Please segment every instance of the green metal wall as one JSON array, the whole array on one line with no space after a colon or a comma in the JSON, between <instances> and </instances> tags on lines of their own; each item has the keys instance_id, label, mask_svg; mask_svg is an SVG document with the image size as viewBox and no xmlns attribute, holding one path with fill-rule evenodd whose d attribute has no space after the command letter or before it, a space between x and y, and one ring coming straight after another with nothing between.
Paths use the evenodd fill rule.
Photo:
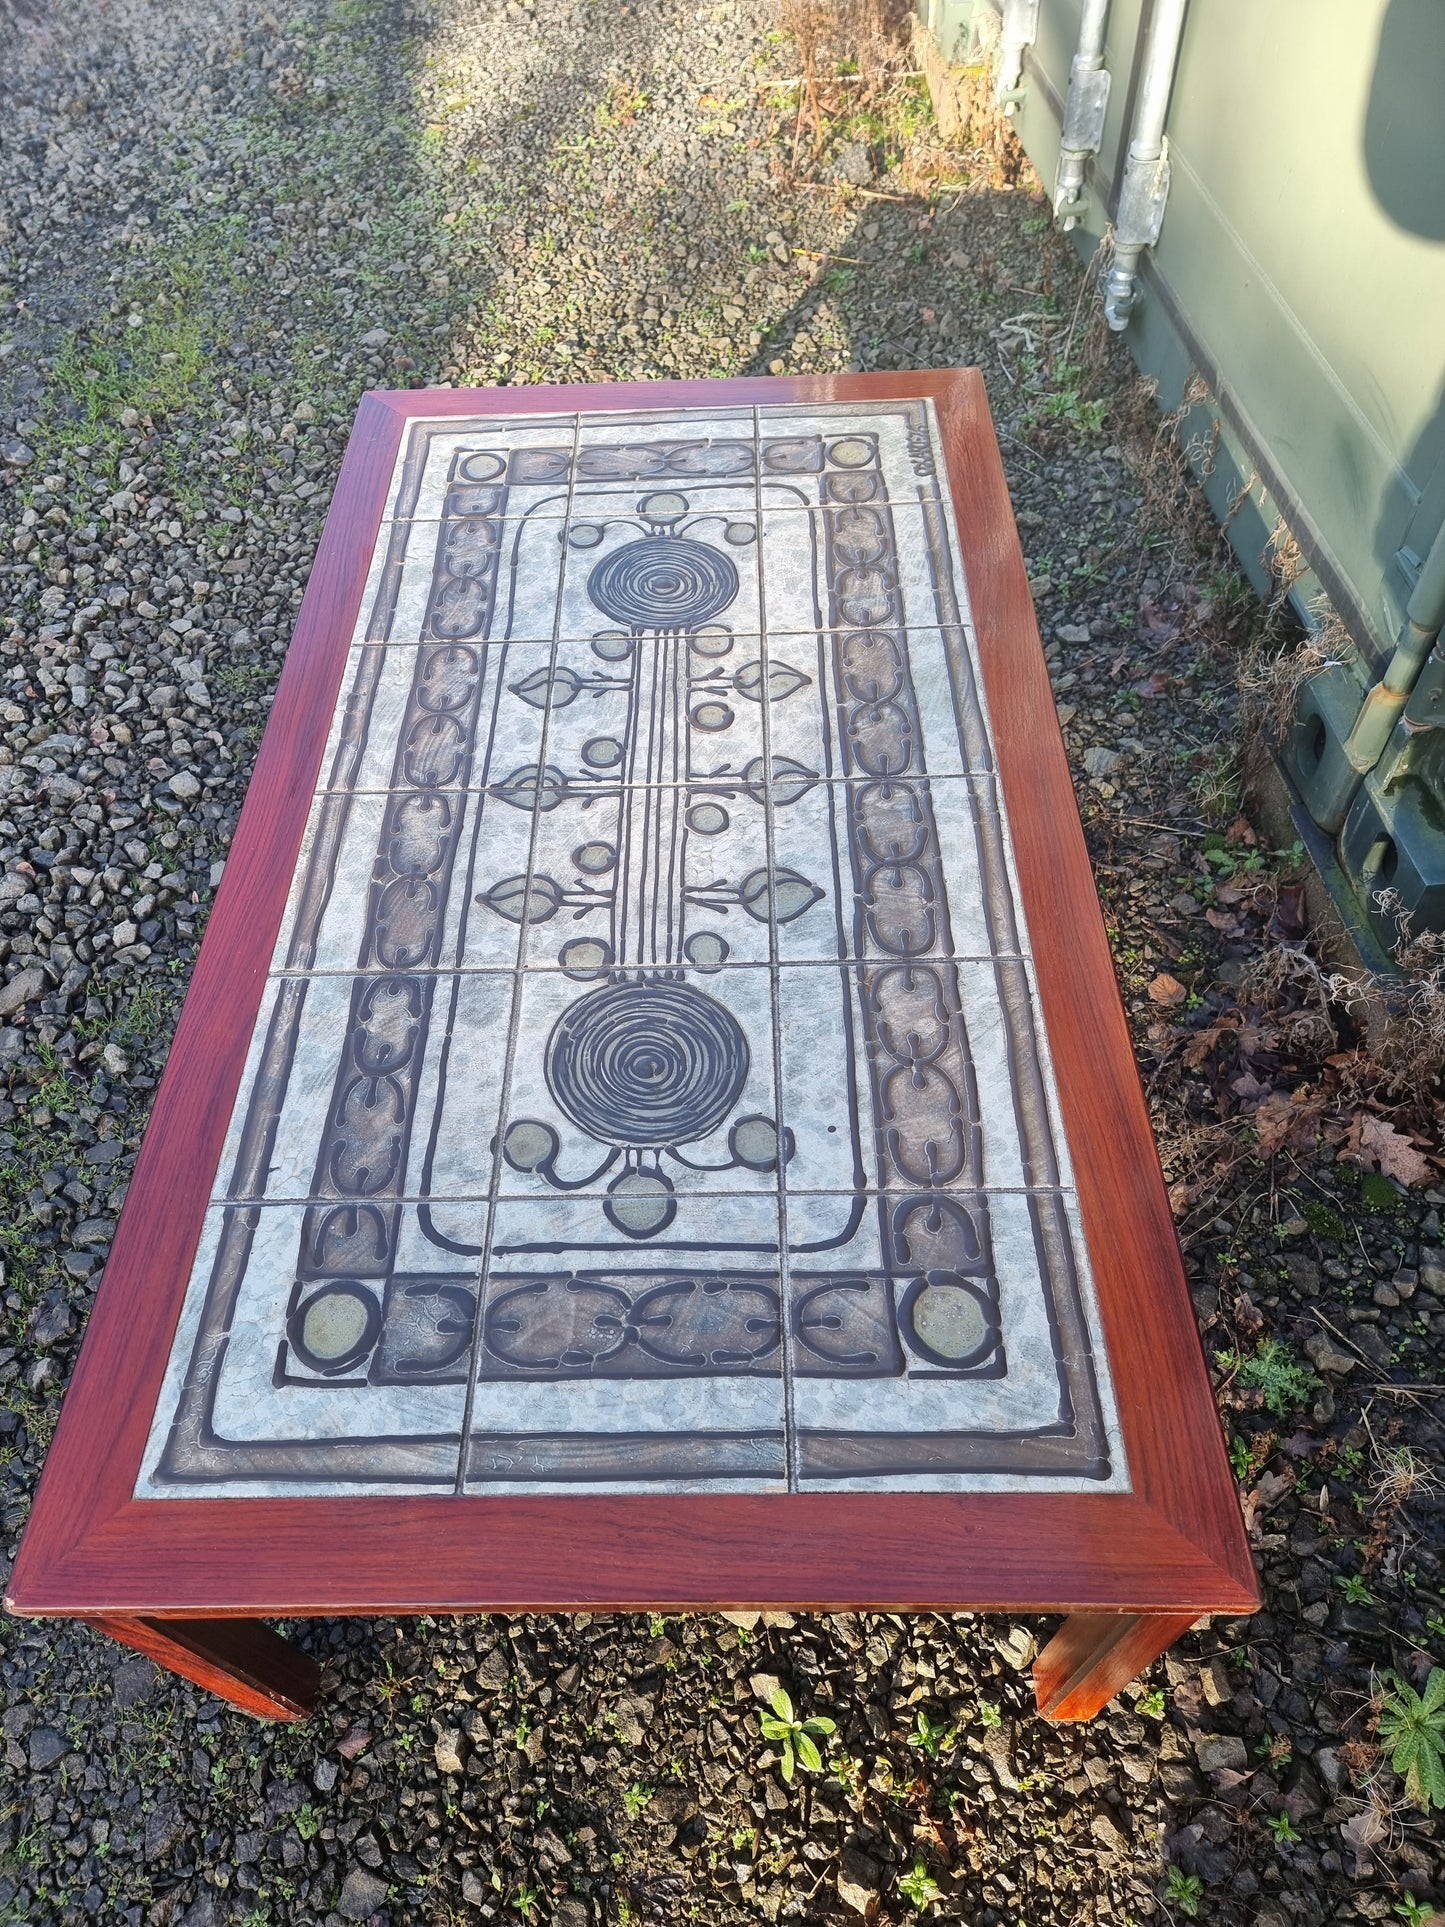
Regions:
<instances>
[{"instance_id":1,"label":"green metal wall","mask_svg":"<svg viewBox=\"0 0 1445 1927\"><path fill-rule=\"evenodd\" d=\"M1251 475L1262 485L1232 531L1244 562L1260 580L1259 550L1281 512L1358 640L1375 659L1388 651L1418 562L1445 516L1445 0L1191 0L1167 123L1172 180L1161 240L1146 260L1128 338L1141 367L1160 378L1162 405L1174 406L1192 369L1208 380L1214 399L1199 411L1198 431L1222 415L1225 444L1208 488L1221 513ZM1052 187L1081 0L1041 0L1037 40L1026 58L1017 129L1046 186ZM1089 255L1105 232L1129 137L1141 38L1152 0L1113 0L1104 61L1113 77L1103 146L1088 177L1089 207L1075 239ZM988 29L988 0L923 0L945 56L966 59L970 37Z\"/></svg>"}]
</instances>

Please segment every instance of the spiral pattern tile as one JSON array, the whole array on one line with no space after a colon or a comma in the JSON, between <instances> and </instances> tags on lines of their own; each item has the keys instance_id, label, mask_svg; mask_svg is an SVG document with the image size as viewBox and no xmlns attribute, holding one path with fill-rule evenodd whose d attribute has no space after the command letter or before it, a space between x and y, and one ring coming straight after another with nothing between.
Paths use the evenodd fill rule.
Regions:
<instances>
[{"instance_id":1,"label":"spiral pattern tile","mask_svg":"<svg viewBox=\"0 0 1445 1927\"><path fill-rule=\"evenodd\" d=\"M726 1119L742 1091L749 1067L748 1044L735 1018L722 1004L687 984L610 984L576 1002L555 1025L547 1046L546 1077L557 1105L580 1128L601 1142L638 1147L685 1144L705 1137Z\"/></svg>"},{"instance_id":2,"label":"spiral pattern tile","mask_svg":"<svg viewBox=\"0 0 1445 1927\"><path fill-rule=\"evenodd\" d=\"M655 536L631 542L600 561L588 577L588 596L611 619L632 629L691 630L713 619L731 604L740 589L737 568L725 554L685 537Z\"/></svg>"}]
</instances>

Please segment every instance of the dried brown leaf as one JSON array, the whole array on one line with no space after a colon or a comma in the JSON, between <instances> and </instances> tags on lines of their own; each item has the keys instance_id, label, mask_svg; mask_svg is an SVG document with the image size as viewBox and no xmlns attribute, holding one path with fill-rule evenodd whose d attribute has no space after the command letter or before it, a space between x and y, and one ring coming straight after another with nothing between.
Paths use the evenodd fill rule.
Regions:
<instances>
[{"instance_id":1,"label":"dried brown leaf","mask_svg":"<svg viewBox=\"0 0 1445 1927\"><path fill-rule=\"evenodd\" d=\"M1304 1089L1287 1095L1275 1091L1261 1102L1252 1119L1260 1149L1265 1155L1272 1155L1288 1146L1299 1149L1309 1149L1313 1144L1323 1110L1323 1099Z\"/></svg>"},{"instance_id":2,"label":"dried brown leaf","mask_svg":"<svg viewBox=\"0 0 1445 1927\"><path fill-rule=\"evenodd\" d=\"M1416 1146L1413 1141L1378 1114L1364 1110L1355 1112L1345 1144L1338 1155L1341 1160L1352 1162L1363 1168L1377 1168L1384 1174L1409 1187L1426 1183L1434 1176L1434 1164Z\"/></svg>"},{"instance_id":3,"label":"dried brown leaf","mask_svg":"<svg viewBox=\"0 0 1445 1927\"><path fill-rule=\"evenodd\" d=\"M1228 1027L1220 1024L1214 1024L1194 1033L1182 1052L1182 1061L1187 1068L1198 1068L1209 1055Z\"/></svg>"}]
</instances>

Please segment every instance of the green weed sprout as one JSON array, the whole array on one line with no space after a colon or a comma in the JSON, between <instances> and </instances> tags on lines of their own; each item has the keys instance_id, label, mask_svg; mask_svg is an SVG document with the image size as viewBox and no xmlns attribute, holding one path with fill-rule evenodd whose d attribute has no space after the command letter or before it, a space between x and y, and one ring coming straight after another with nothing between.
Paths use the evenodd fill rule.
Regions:
<instances>
[{"instance_id":1,"label":"green weed sprout","mask_svg":"<svg viewBox=\"0 0 1445 1927\"><path fill-rule=\"evenodd\" d=\"M1320 1384L1318 1376L1294 1359L1287 1346L1275 1338L1270 1338L1261 1345L1253 1356L1243 1359L1234 1351L1216 1353L1216 1362L1225 1370L1236 1369L1242 1384L1263 1390L1265 1407L1277 1416L1286 1417L1296 1407L1304 1403Z\"/></svg>"},{"instance_id":2,"label":"green weed sprout","mask_svg":"<svg viewBox=\"0 0 1445 1927\"><path fill-rule=\"evenodd\" d=\"M1199 1904L1203 1894L1203 1882L1199 1876L1186 1873L1176 1865L1172 1865L1167 1870L1165 1899L1188 1918L1195 1919L1199 1912Z\"/></svg>"},{"instance_id":3,"label":"green weed sprout","mask_svg":"<svg viewBox=\"0 0 1445 1927\"><path fill-rule=\"evenodd\" d=\"M928 1872L922 1860L916 1860L909 1874L898 1879L898 1889L914 1909L921 1912L939 1898L941 1891L937 1883Z\"/></svg>"},{"instance_id":4,"label":"green weed sprout","mask_svg":"<svg viewBox=\"0 0 1445 1927\"><path fill-rule=\"evenodd\" d=\"M1404 1776L1407 1796L1422 1808L1445 1808L1445 1669L1432 1666L1422 1693L1418 1693L1395 1673L1387 1676L1391 1684L1385 1692L1379 1722L1380 1737L1389 1749L1393 1769Z\"/></svg>"},{"instance_id":5,"label":"green weed sprout","mask_svg":"<svg viewBox=\"0 0 1445 1927\"><path fill-rule=\"evenodd\" d=\"M936 1759L941 1749L951 1745L953 1734L943 1722L932 1722L921 1707L916 1713L916 1725L914 1733L908 1736L908 1745L920 1749L931 1759Z\"/></svg>"},{"instance_id":6,"label":"green weed sprout","mask_svg":"<svg viewBox=\"0 0 1445 1927\"><path fill-rule=\"evenodd\" d=\"M786 1782L792 1782L796 1763L809 1771L820 1771L823 1763L816 1741L835 1732L837 1723L825 1717L813 1716L803 1720L797 1719L791 1699L785 1689L779 1687L770 1695L771 1712L759 1715L762 1734L766 1739L781 1743L781 1773Z\"/></svg>"}]
</instances>

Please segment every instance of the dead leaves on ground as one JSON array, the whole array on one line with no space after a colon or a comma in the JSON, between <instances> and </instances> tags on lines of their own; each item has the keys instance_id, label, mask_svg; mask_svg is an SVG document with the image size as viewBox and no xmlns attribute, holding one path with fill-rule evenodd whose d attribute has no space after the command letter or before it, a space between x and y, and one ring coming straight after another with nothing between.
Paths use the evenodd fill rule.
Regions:
<instances>
[{"instance_id":1,"label":"dead leaves on ground","mask_svg":"<svg viewBox=\"0 0 1445 1927\"><path fill-rule=\"evenodd\" d=\"M1410 1188L1436 1183L1445 1164L1425 1122L1370 1098L1362 1083L1358 1050L1340 1050L1331 1013L1275 973L1250 1000L1234 1003L1211 991L1193 1013L1184 1012L1190 993L1173 975L1160 971L1146 988L1149 1000L1161 1014L1149 1025L1148 1036L1158 1055L1152 1086L1175 1217L1181 1220L1217 1191L1243 1159L1313 1154L1333 1149L1336 1158ZM1284 921L1292 923L1297 910L1280 895Z\"/></svg>"},{"instance_id":2,"label":"dead leaves on ground","mask_svg":"<svg viewBox=\"0 0 1445 1927\"><path fill-rule=\"evenodd\" d=\"M1435 1161L1425 1155L1414 1138L1399 1131L1387 1117L1371 1111L1357 1110L1353 1116L1339 1158L1367 1170L1375 1169L1409 1187L1429 1183L1437 1171Z\"/></svg>"},{"instance_id":3,"label":"dead leaves on ground","mask_svg":"<svg viewBox=\"0 0 1445 1927\"><path fill-rule=\"evenodd\" d=\"M1161 972L1148 985L1147 994L1151 1001L1162 1007L1171 1008L1186 1002L1189 994L1186 987L1170 974Z\"/></svg>"}]
</instances>

